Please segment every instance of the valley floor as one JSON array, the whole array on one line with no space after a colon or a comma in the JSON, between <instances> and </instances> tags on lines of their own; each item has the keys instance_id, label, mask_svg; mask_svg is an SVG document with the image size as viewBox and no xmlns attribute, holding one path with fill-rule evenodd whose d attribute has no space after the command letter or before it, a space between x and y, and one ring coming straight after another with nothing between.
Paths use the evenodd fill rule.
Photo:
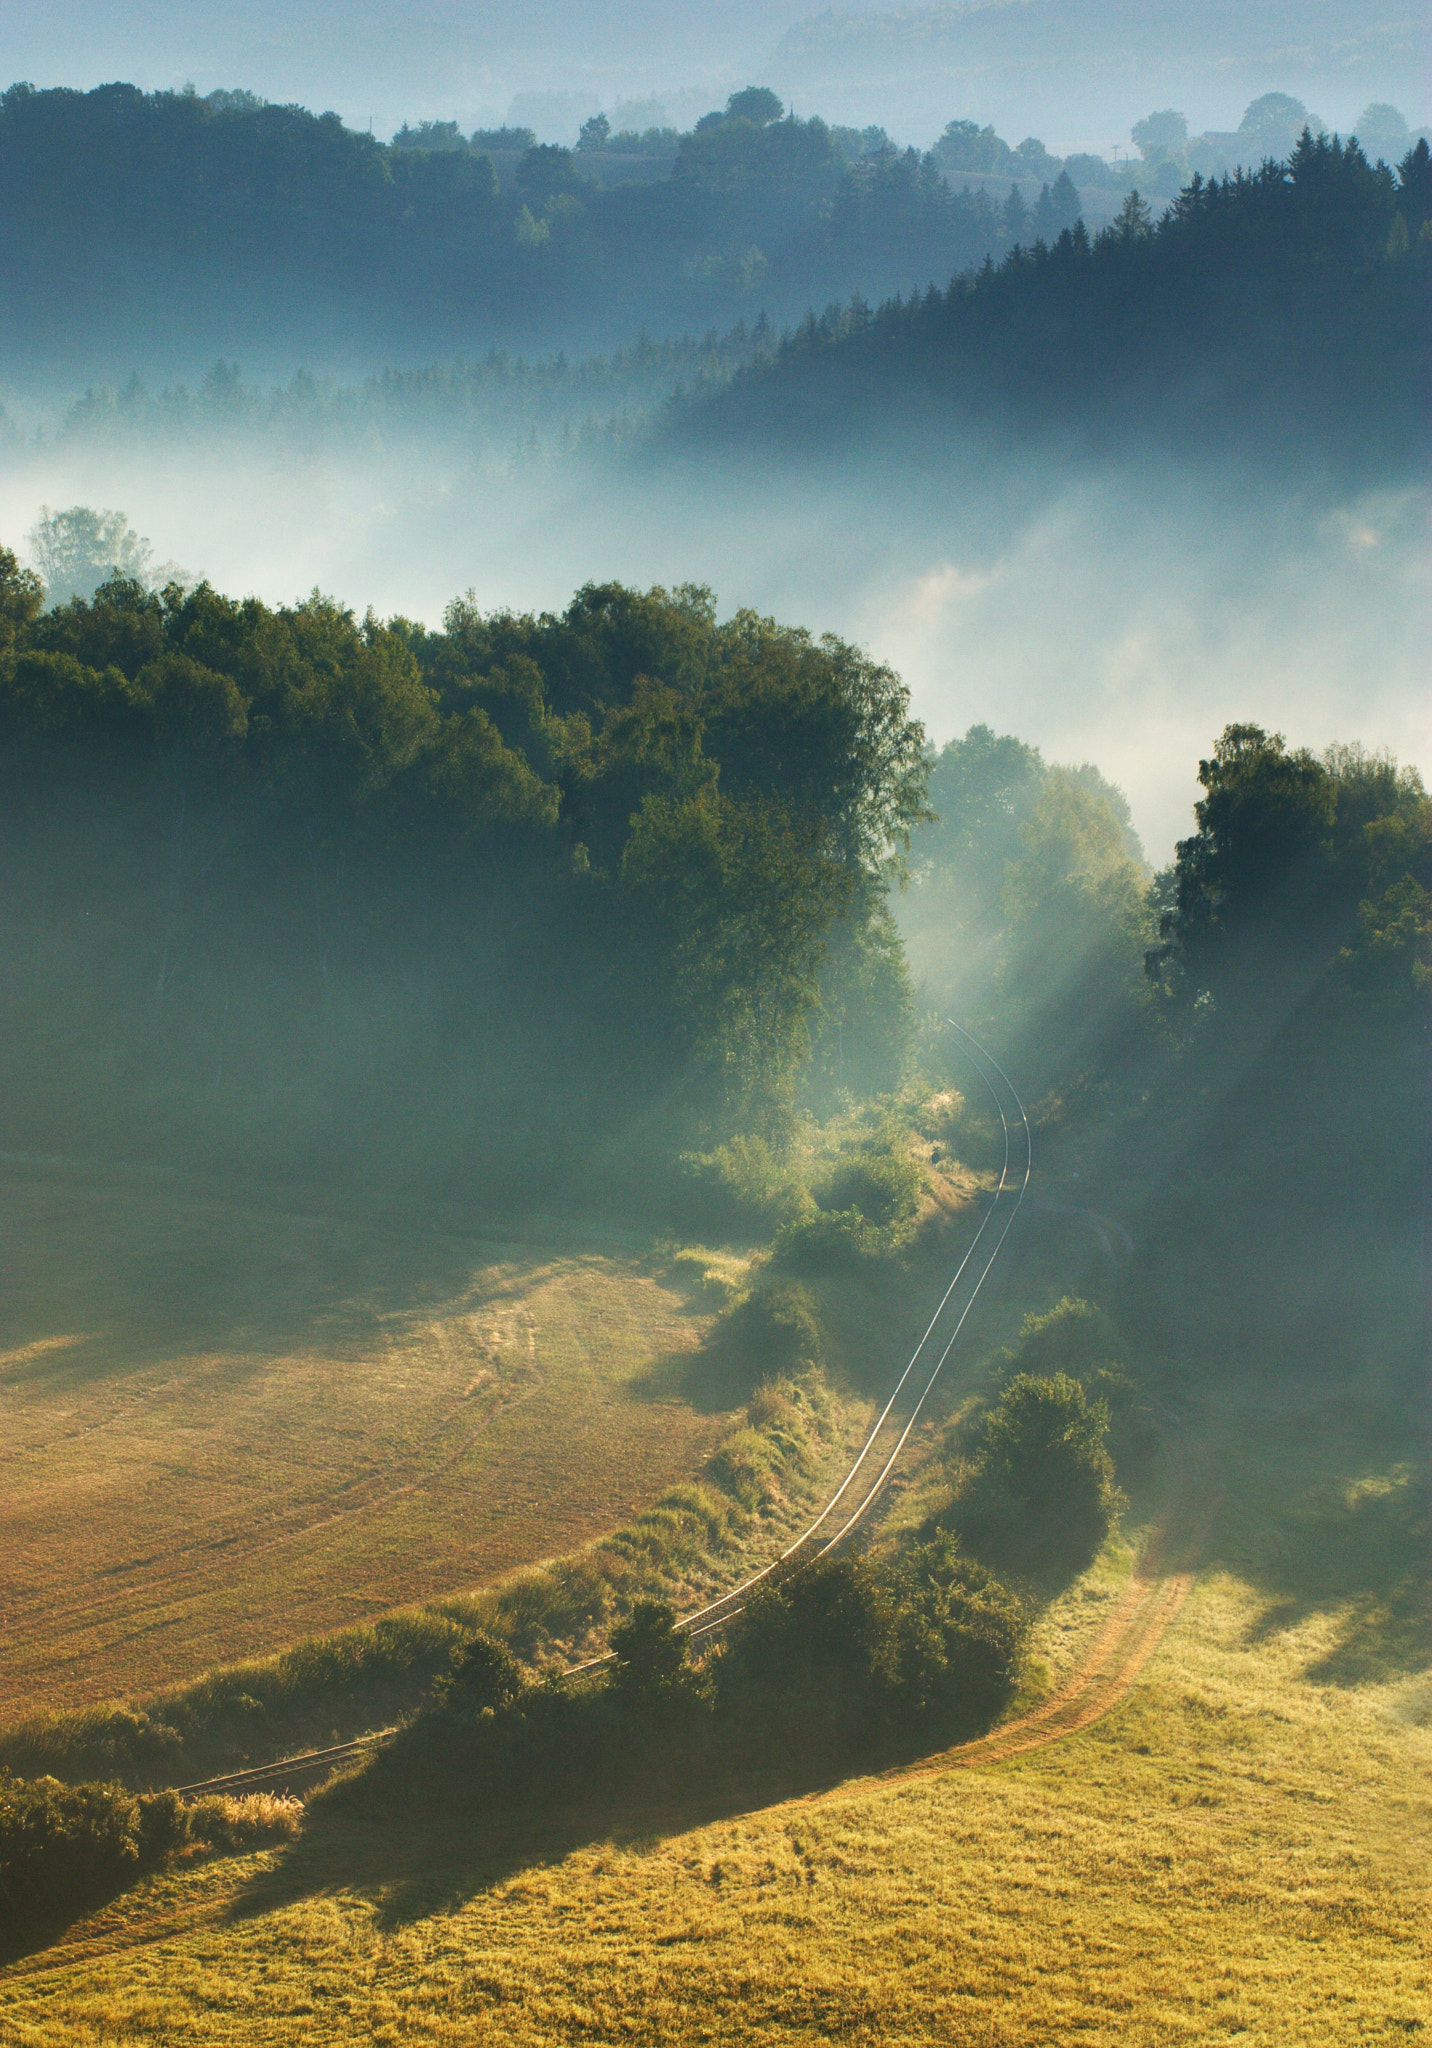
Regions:
<instances>
[{"instance_id":1,"label":"valley floor","mask_svg":"<svg viewBox=\"0 0 1432 2048\"><path fill-rule=\"evenodd\" d=\"M449 1821L367 1834L315 1816L293 1849L172 1872L0 1977L0 2041L15 2048L133 2044L796 2042L1015 2044L1241 2043L1322 2048L1414 2038L1432 2025L1426 1942L1432 1753L1423 1479L1395 1408L1350 1402L1344 1387L1214 1385L1187 1407L1182 1427L1206 1492L1186 1531L1201 1547L1197 1584L1103 1717L1013 1756L988 1743L882 1777L798 1788L753 1782L721 1811L696 1792L618 1814L599 1806L501 1830ZM1044 1616L1040 1646L1053 1693L1086 1661L1128 1592L1136 1549L1116 1543Z\"/></svg>"}]
</instances>

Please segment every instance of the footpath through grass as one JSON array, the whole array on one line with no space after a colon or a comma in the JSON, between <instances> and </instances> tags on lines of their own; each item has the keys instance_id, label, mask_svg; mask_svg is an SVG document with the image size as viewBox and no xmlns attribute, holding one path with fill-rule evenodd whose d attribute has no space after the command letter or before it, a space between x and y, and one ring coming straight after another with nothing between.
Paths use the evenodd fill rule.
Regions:
<instances>
[{"instance_id":1,"label":"footpath through grass","mask_svg":"<svg viewBox=\"0 0 1432 2048\"><path fill-rule=\"evenodd\" d=\"M931 1770L804 1793L752 1779L740 1810L675 1799L489 1828L311 1829L292 1849L165 1875L71 1938L91 1946L39 1956L0 1978L0 2042L34 2048L115 2040L149 2044L794 2041L1153 2044L1222 2040L1306 2048L1414 2038L1429 2025L1426 1842L1432 1817L1432 1713L1425 1614L1425 1494L1409 1452L1405 1409L1320 1382L1272 1389L1213 1386L1184 1412L1184 1438L1211 1491L1205 1567L1196 1592L1121 1705L1084 1732L997 1766ZM1052 1611L1046 1645L1056 1674L1082 1607L1101 1608L1129 1563L1116 1548Z\"/></svg>"}]
</instances>

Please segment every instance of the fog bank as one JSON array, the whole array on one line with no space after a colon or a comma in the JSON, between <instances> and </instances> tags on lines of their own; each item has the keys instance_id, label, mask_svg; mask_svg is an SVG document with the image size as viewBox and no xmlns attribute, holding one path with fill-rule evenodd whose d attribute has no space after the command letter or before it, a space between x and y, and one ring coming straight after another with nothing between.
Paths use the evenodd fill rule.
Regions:
<instances>
[{"instance_id":1,"label":"fog bank","mask_svg":"<svg viewBox=\"0 0 1432 2048\"><path fill-rule=\"evenodd\" d=\"M899 669L936 744L982 720L1037 744L1053 760L1091 760L1127 790L1149 856L1160 863L1189 826L1198 759L1228 720L1255 720L1314 747L1352 737L1432 771L1432 719L1425 684L1429 646L1428 492L1411 488L1348 499L1276 488L1229 468L1168 470L951 455L921 479L893 461L761 471L709 459L672 465L540 455L493 463L417 440L364 455L289 447L173 445L159 453L82 445L14 448L0 461L0 537L20 550L43 505L121 507L163 560L230 592L289 602L317 587L354 607L438 622L449 598L470 588L483 608L558 609L586 581L710 583L725 615L742 605L857 640Z\"/></svg>"}]
</instances>

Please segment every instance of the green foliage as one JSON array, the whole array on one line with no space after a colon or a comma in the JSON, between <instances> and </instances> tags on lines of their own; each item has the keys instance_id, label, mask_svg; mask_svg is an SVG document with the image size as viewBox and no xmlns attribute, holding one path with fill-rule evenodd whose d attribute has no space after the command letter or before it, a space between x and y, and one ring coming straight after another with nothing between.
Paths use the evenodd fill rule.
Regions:
<instances>
[{"instance_id":1,"label":"green foliage","mask_svg":"<svg viewBox=\"0 0 1432 2048\"><path fill-rule=\"evenodd\" d=\"M609 1683L618 1710L627 1720L667 1725L702 1705L705 1689L702 1676L690 1662L690 1637L677 1629L675 1609L667 1602L646 1600L635 1603L629 1616L612 1630L610 1640L614 1666Z\"/></svg>"},{"instance_id":2,"label":"green foliage","mask_svg":"<svg viewBox=\"0 0 1432 2048\"><path fill-rule=\"evenodd\" d=\"M1432 272L1420 234L1432 202L1432 161L1424 139L1394 172L1370 165L1359 146L1304 130L1284 160L1207 181L1195 174L1156 222L1148 205L1130 190L1116 221L1091 239L1081 220L1031 248L1017 189L1004 213L1005 258L956 276L948 288L891 299L873 313L863 301L813 317L705 409L702 431L769 447L779 437L830 446L903 427L921 438L962 420L986 425L993 411L1027 430L1047 425L1145 446L1151 434L1206 449L1210 433L1280 459L1333 456L1364 477L1410 473L1428 446L1424 347ZM948 133L941 146L960 158L990 146L979 134Z\"/></svg>"},{"instance_id":3,"label":"green foliage","mask_svg":"<svg viewBox=\"0 0 1432 2048\"><path fill-rule=\"evenodd\" d=\"M1026 1570L1042 1571L1054 1567L1071 1575L1084 1567L1101 1547L1121 1503L1107 1446L1109 1407L1103 1400L1091 1401L1078 1381L1062 1371L1051 1376L1022 1372L1008 1380L1000 1400L983 1421L974 1471L956 1508L957 1519L979 1553ZM1046 1335L1035 1335L1036 1348Z\"/></svg>"},{"instance_id":4,"label":"green foliage","mask_svg":"<svg viewBox=\"0 0 1432 2048\"><path fill-rule=\"evenodd\" d=\"M806 1288L787 1281L758 1285L727 1313L712 1339L711 1348L731 1382L745 1388L796 1377L824 1363L825 1341L818 1310Z\"/></svg>"},{"instance_id":5,"label":"green foliage","mask_svg":"<svg viewBox=\"0 0 1432 2048\"><path fill-rule=\"evenodd\" d=\"M477 1629L452 1650L450 1673L436 1682L432 1694L454 1718L469 1718L502 1710L518 1696L524 1682L522 1670L506 1645L486 1630Z\"/></svg>"},{"instance_id":6,"label":"green foliage","mask_svg":"<svg viewBox=\"0 0 1432 2048\"><path fill-rule=\"evenodd\" d=\"M734 1237L768 1238L772 1232L808 1211L812 1199L799 1177L762 1134L738 1132L711 1152L689 1159L682 1200L695 1225Z\"/></svg>"},{"instance_id":7,"label":"green foliage","mask_svg":"<svg viewBox=\"0 0 1432 2048\"><path fill-rule=\"evenodd\" d=\"M171 1791L137 1795L112 1782L67 1785L50 1776L27 1781L0 1770L0 1943L72 1919L168 1861L181 1849L200 1842L231 1849L292 1832L292 1813L279 1802L212 1799L187 1804Z\"/></svg>"},{"instance_id":8,"label":"green foliage","mask_svg":"<svg viewBox=\"0 0 1432 2048\"><path fill-rule=\"evenodd\" d=\"M909 1224L917 1213L923 1189L923 1179L915 1160L895 1141L880 1149L864 1149L847 1153L836 1160L816 1189L820 1207L834 1212L856 1210L868 1224L887 1229Z\"/></svg>"},{"instance_id":9,"label":"green foliage","mask_svg":"<svg viewBox=\"0 0 1432 2048\"><path fill-rule=\"evenodd\" d=\"M808 1754L853 1751L917 1726L946 1734L984 1724L1007 1701L1019 1681L1029 1617L1021 1603L979 1566L961 1556L955 1538L944 1536L912 1549L887 1569L856 1556L825 1557L792 1569L758 1587L731 1630L715 1671L718 1707L777 1748L793 1746Z\"/></svg>"},{"instance_id":10,"label":"green foliage","mask_svg":"<svg viewBox=\"0 0 1432 2048\"><path fill-rule=\"evenodd\" d=\"M1185 1011L1205 993L1229 1013L1230 1029L1244 1027L1321 982L1333 998L1344 991L1393 1011L1409 1009L1427 975L1426 894L1432 879L1432 804L1416 771L1355 747L1336 747L1319 757L1253 725L1228 726L1199 772L1205 795L1194 808L1198 831L1177 846L1173 903L1160 920L1163 943L1148 958L1169 1003Z\"/></svg>"},{"instance_id":11,"label":"green foliage","mask_svg":"<svg viewBox=\"0 0 1432 2048\"><path fill-rule=\"evenodd\" d=\"M994 1719L1019 1687L1031 1617L1029 1606L980 1564L963 1554L954 1533L943 1530L926 1542L911 1546L892 1569L901 1614L900 1689L911 1710L954 1729L981 1726Z\"/></svg>"},{"instance_id":12,"label":"green foliage","mask_svg":"<svg viewBox=\"0 0 1432 2048\"><path fill-rule=\"evenodd\" d=\"M1148 997L1141 959L1154 934L1141 847L1131 824L1127 798L1091 765L1057 767L1013 737L979 725L944 748L932 766L931 797L940 821L914 836L917 884L904 907L904 921L933 996L945 1007L967 1015L974 1004L1027 1079L1065 1082L1112 1044L1139 1030ZM999 1165L1000 1142L969 1153L970 1164Z\"/></svg>"},{"instance_id":13,"label":"green foliage","mask_svg":"<svg viewBox=\"0 0 1432 2048\"><path fill-rule=\"evenodd\" d=\"M1017 1344L1002 1354L1002 1370L1005 1377L1023 1374L1048 1378L1063 1375L1077 1380L1088 1392L1100 1374L1123 1370L1117 1364L1121 1347L1112 1316L1104 1309L1080 1298L1065 1296L1047 1313L1025 1317Z\"/></svg>"},{"instance_id":14,"label":"green foliage","mask_svg":"<svg viewBox=\"0 0 1432 2048\"><path fill-rule=\"evenodd\" d=\"M403 1173L557 1179L576 1134L630 1133L628 1158L646 1165L653 1144L785 1130L823 995L832 932L843 960L880 959L886 991L903 986L884 891L924 800L923 738L898 679L853 649L746 613L718 626L710 591L587 586L561 616L486 615L459 599L439 633L356 615L319 594L288 608L111 577L92 596L38 615L33 589L11 568L0 684L0 772L10 793L0 855L14 874L43 868L65 894L79 946L50 957L57 980L12 991L5 1032L8 1099L25 1102L26 1139L62 1146L67 1121L144 1150L175 1136L206 1164L258 1143L276 1168L401 1147ZM541 1074L549 1105L523 1104L523 1142L511 1143L509 1094L525 1068ZM60 1011L75 1020L61 1063L43 1019ZM37 1090L24 1079L41 1057L51 1078Z\"/></svg>"}]
</instances>

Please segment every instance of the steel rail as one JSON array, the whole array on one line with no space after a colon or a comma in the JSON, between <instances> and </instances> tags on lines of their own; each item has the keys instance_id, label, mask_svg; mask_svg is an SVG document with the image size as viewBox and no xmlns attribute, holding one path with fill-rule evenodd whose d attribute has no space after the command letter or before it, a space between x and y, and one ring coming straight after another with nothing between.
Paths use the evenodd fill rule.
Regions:
<instances>
[{"instance_id":1,"label":"steel rail","mask_svg":"<svg viewBox=\"0 0 1432 2048\"><path fill-rule=\"evenodd\" d=\"M1025 1198L1032 1172L1032 1136L1021 1099L996 1061L981 1048L1009 1087L1023 1123L1026 1142L1026 1166L1015 1202L948 1340L884 1467L862 1502L842 1528L818 1552L819 1557L828 1555L848 1536L875 1501L893 1469L992 1268ZM1002 1107L994 1097L1005 1135L1005 1164L1000 1186L1001 1192L1009 1161L1009 1127ZM947 1018L955 1030L963 1029Z\"/></svg>"},{"instance_id":2,"label":"steel rail","mask_svg":"<svg viewBox=\"0 0 1432 2048\"><path fill-rule=\"evenodd\" d=\"M206 1780L171 1788L177 1795L189 1797L205 1794L239 1793L259 1789L264 1783L290 1775L301 1775L317 1769L335 1766L387 1741L397 1731L390 1727L321 1749L305 1752L267 1764L251 1766Z\"/></svg>"},{"instance_id":3,"label":"steel rail","mask_svg":"<svg viewBox=\"0 0 1432 2048\"><path fill-rule=\"evenodd\" d=\"M678 1618L676 1629L695 1640L711 1634L738 1615L750 1593L795 1558L823 1526L855 1480L885 1426L905 1386L995 1214L1010 1174L1010 1127L999 1094L976 1059L975 1068L992 1099L1004 1134L1004 1160L993 1200L912 1355L844 1479L812 1523L767 1565L703 1606ZM1032 1136L1022 1101L1002 1067L972 1034L949 1018L944 1021L993 1067L1009 1091L1022 1123L1026 1142L1026 1164L1016 1200L947 1342L889 1458L849 1519L814 1555L827 1556L869 1512L893 1469L959 1335L1023 1201L1032 1172ZM564 1669L563 1677L577 1677L604 1668L613 1658L609 1651Z\"/></svg>"}]
</instances>

